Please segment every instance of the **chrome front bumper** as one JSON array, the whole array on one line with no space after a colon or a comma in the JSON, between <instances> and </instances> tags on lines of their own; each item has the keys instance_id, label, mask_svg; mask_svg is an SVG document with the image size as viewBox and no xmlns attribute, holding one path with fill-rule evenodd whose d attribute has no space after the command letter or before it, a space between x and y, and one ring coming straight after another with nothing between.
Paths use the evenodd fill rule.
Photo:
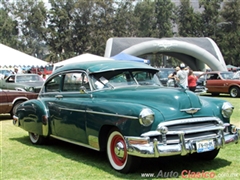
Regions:
<instances>
[{"instance_id":1,"label":"chrome front bumper","mask_svg":"<svg viewBox=\"0 0 240 180\"><path fill-rule=\"evenodd\" d=\"M151 158L155 157L155 158L159 157L170 156L179 155L183 156L189 154L191 154L197 152L196 143L197 141L204 140L208 140L209 138L204 139L204 138L199 139L185 140L184 133L185 132L180 132L178 133L179 139L179 143L175 144L164 144L159 142L156 138L151 143L149 137L125 137L125 142L126 140L128 154L131 155L141 157ZM233 134L227 133L229 134L223 133L220 135L210 138L214 140L214 145L215 149L223 148L225 145L234 143L238 143L238 141L240 137L240 129L237 129L237 132Z\"/></svg>"}]
</instances>

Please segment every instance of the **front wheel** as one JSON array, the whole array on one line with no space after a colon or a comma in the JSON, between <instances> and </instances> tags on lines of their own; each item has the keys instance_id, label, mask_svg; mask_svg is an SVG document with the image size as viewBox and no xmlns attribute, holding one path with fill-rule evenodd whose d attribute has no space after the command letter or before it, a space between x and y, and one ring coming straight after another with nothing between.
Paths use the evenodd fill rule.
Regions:
<instances>
[{"instance_id":1,"label":"front wheel","mask_svg":"<svg viewBox=\"0 0 240 180\"><path fill-rule=\"evenodd\" d=\"M29 132L29 136L30 140L32 143L33 144L39 144L37 145L44 144L46 142L46 138L40 135L35 133Z\"/></svg>"},{"instance_id":2,"label":"front wheel","mask_svg":"<svg viewBox=\"0 0 240 180\"><path fill-rule=\"evenodd\" d=\"M234 86L235 87L231 87L230 92L230 96L236 98L234 97L239 97L240 95L240 89L239 88Z\"/></svg>"},{"instance_id":3,"label":"front wheel","mask_svg":"<svg viewBox=\"0 0 240 180\"><path fill-rule=\"evenodd\" d=\"M127 173L135 171L139 166L140 164L140 159L141 158L129 155L128 155L125 141L122 135L118 130L114 128L114 129L111 130L108 137L107 146L107 154L109 161L111 165L115 170L120 172L123 173Z\"/></svg>"}]
</instances>

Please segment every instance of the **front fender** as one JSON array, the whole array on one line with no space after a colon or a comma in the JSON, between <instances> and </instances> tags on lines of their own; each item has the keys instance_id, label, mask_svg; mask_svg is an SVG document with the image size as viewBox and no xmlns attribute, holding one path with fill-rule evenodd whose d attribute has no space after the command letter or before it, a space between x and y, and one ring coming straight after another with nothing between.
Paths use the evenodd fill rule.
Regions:
<instances>
[{"instance_id":1,"label":"front fender","mask_svg":"<svg viewBox=\"0 0 240 180\"><path fill-rule=\"evenodd\" d=\"M37 99L32 99L34 100L29 100L25 102L24 102L17 108L16 115L19 122L18 123L21 128L29 132L36 133L40 135L47 136L49 135L49 129L48 114L44 105L41 101Z\"/></svg>"},{"instance_id":2,"label":"front fender","mask_svg":"<svg viewBox=\"0 0 240 180\"><path fill-rule=\"evenodd\" d=\"M102 102L98 101L93 104L86 104L87 108L86 113L87 125L87 129L91 132L99 132L102 126L106 125L113 126L117 127L123 134L128 135L134 135L138 136L143 133L147 131L149 131L156 128L159 123L159 121L163 121L163 117L161 113L156 109L142 104L138 104L129 102L109 101ZM141 125L139 121L139 117L140 113L144 108L149 108L153 111L155 116L155 120L153 124L149 126L145 126ZM96 124L97 121L100 124Z\"/></svg>"}]
</instances>

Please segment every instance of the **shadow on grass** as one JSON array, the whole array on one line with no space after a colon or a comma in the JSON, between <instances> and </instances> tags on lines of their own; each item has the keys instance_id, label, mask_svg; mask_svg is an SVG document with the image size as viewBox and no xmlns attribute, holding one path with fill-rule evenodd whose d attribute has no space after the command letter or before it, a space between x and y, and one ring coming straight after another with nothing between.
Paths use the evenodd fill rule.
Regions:
<instances>
[{"instance_id":1,"label":"shadow on grass","mask_svg":"<svg viewBox=\"0 0 240 180\"><path fill-rule=\"evenodd\" d=\"M180 177L183 170L191 171L192 172L213 171L226 166L230 166L231 162L217 157L212 161L207 161L197 160L193 159L188 156L175 156L173 157L163 157L155 159L143 159L139 168L135 173L128 174L124 175L124 179L142 179L141 174L144 173L151 173L158 174L160 171L165 172L176 172ZM96 151L83 147L72 144L55 139L51 139L47 145L32 145L29 139L30 138L26 136L19 138L10 138L10 140L17 141L25 145L32 146L52 152L59 154L65 158L67 158L77 162L86 164L92 167L100 169L119 178L123 178L123 174L117 172L111 168L109 163L105 152L100 152ZM146 179L151 179L150 177Z\"/></svg>"},{"instance_id":2,"label":"shadow on grass","mask_svg":"<svg viewBox=\"0 0 240 180\"><path fill-rule=\"evenodd\" d=\"M11 120L12 120L10 114L0 114L0 121Z\"/></svg>"}]
</instances>

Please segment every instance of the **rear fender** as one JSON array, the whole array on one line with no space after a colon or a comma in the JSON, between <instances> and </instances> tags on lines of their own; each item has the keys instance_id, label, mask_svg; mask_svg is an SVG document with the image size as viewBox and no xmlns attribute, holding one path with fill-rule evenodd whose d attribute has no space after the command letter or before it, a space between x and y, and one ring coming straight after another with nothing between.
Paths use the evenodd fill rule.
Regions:
<instances>
[{"instance_id":1,"label":"rear fender","mask_svg":"<svg viewBox=\"0 0 240 180\"><path fill-rule=\"evenodd\" d=\"M29 100L25 102L22 103L18 108L16 113L19 120L20 127L29 132L35 133L40 135L47 136L49 135L49 117L44 104L40 101L36 99L32 99L34 100Z\"/></svg>"}]
</instances>

